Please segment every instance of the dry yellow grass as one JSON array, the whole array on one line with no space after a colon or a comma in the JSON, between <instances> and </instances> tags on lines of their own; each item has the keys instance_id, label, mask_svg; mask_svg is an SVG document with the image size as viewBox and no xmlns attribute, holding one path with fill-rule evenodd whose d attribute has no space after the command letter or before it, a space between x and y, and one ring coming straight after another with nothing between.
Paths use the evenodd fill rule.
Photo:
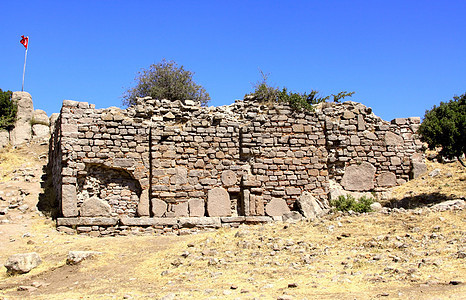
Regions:
<instances>
[{"instance_id":1,"label":"dry yellow grass","mask_svg":"<svg viewBox=\"0 0 466 300\"><path fill-rule=\"evenodd\" d=\"M427 173L416 179L410 181L403 185L394 188L393 193L393 197L399 199L406 197L411 197L424 194L431 194L436 193L449 198L457 198L462 196L466 196L466 169L459 162L445 163L432 162L427 160L426 163L428 169ZM427 175L436 169L440 169L440 175L433 177ZM432 151L428 151L428 153L435 153Z\"/></svg>"},{"instance_id":2,"label":"dry yellow grass","mask_svg":"<svg viewBox=\"0 0 466 300\"><path fill-rule=\"evenodd\" d=\"M14 277L3 276L0 280L0 287L7 286L0 294L35 299L107 299L113 296L122 297L129 294L134 298L156 298L172 294L178 299L188 299L216 297L224 299L249 299L256 297L263 299L274 299L283 294L293 295L297 299L321 297L349 299L357 295L360 300L383 294L403 298L421 285L428 284L433 294L439 288L444 292L466 293L464 287L449 286L448 281L466 278L466 266L463 259L457 257L458 251L464 251L466 212L462 211L437 213L412 211L403 214L387 215L373 213L359 216L342 216L334 215L317 222L281 223L244 227L237 229L225 229L188 236L137 236L98 238L65 235L57 232L48 224L38 224L28 229L34 232L33 237L14 242L15 247L1 256L19 252L37 251L45 262L28 274ZM69 250L91 250L103 253L94 259L84 262L79 266L65 266L65 258ZM35 293L16 292L17 285L28 284L34 281L49 282L50 286L40 287ZM29 239L36 243L27 244Z\"/></svg>"},{"instance_id":3,"label":"dry yellow grass","mask_svg":"<svg viewBox=\"0 0 466 300\"><path fill-rule=\"evenodd\" d=\"M33 212L25 214L13 214L12 223L0 225L0 261L4 262L13 253L38 252L44 263L27 274L11 277L0 271L0 299L121 299L125 297L135 299L158 299L168 295L176 299L275 299L286 294L297 299L371 299L386 296L391 299L457 299L466 298L466 284L450 285L451 280L463 281L466 276L466 265L461 253L466 252L466 211L431 212L423 208L390 215L372 213L353 216L334 214L314 222L302 221L295 224L280 223L223 229L186 236L128 236L97 238L59 233L55 229L54 222ZM461 184L465 172L456 165L440 165L443 174L452 173L449 178L452 189L442 190L445 178L431 178L426 175L396 189L394 194L401 198L411 190L424 194L439 190L444 194L465 192ZM103 253L74 267L65 264L67 253L72 250L91 250ZM17 291L19 285L32 285L33 281L41 285L35 292ZM438 167L435 163L429 163L429 171Z\"/></svg>"}]
</instances>

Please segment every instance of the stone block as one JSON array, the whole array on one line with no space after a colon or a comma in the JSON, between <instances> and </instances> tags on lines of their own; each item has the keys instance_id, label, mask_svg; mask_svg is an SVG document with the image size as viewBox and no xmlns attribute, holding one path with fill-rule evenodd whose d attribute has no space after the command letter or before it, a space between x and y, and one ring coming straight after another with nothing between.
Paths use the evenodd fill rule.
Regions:
<instances>
[{"instance_id":1,"label":"stone block","mask_svg":"<svg viewBox=\"0 0 466 300\"><path fill-rule=\"evenodd\" d=\"M300 133L304 132L304 128L303 124L294 124L293 126L292 124L292 129L294 133Z\"/></svg>"},{"instance_id":2,"label":"stone block","mask_svg":"<svg viewBox=\"0 0 466 300\"><path fill-rule=\"evenodd\" d=\"M2 148L6 146L10 143L10 133L6 130L0 130L0 148Z\"/></svg>"},{"instance_id":3,"label":"stone block","mask_svg":"<svg viewBox=\"0 0 466 300\"><path fill-rule=\"evenodd\" d=\"M66 264L70 265L74 265L78 264L84 260L89 259L97 255L100 255L101 253L102 252L90 251L69 251L68 254L66 261Z\"/></svg>"},{"instance_id":4,"label":"stone block","mask_svg":"<svg viewBox=\"0 0 466 300\"><path fill-rule=\"evenodd\" d=\"M377 178L377 185L381 187L391 187L396 186L397 182L397 179L395 174L391 172L382 172Z\"/></svg>"},{"instance_id":5,"label":"stone block","mask_svg":"<svg viewBox=\"0 0 466 300\"><path fill-rule=\"evenodd\" d=\"M221 177L222 182L224 186L228 187L236 184L237 182L237 176L235 172L230 170L226 170L222 172Z\"/></svg>"},{"instance_id":6,"label":"stone block","mask_svg":"<svg viewBox=\"0 0 466 300\"><path fill-rule=\"evenodd\" d=\"M403 145L404 141L402 137L392 132L387 132L385 135L384 140L386 145L388 146L392 146Z\"/></svg>"},{"instance_id":7,"label":"stone block","mask_svg":"<svg viewBox=\"0 0 466 300\"><path fill-rule=\"evenodd\" d=\"M220 218L222 223L240 223L245 222L246 218L245 216L238 216L234 217L222 217Z\"/></svg>"},{"instance_id":8,"label":"stone block","mask_svg":"<svg viewBox=\"0 0 466 300\"><path fill-rule=\"evenodd\" d=\"M115 226L118 222L118 218L114 217L75 217L73 218L57 218L57 226Z\"/></svg>"},{"instance_id":9,"label":"stone block","mask_svg":"<svg viewBox=\"0 0 466 300\"><path fill-rule=\"evenodd\" d=\"M139 202L138 201L137 212L138 216L149 216L150 214L149 201L149 191L146 189L142 191Z\"/></svg>"},{"instance_id":10,"label":"stone block","mask_svg":"<svg viewBox=\"0 0 466 300\"><path fill-rule=\"evenodd\" d=\"M420 177L422 175L427 172L427 168L426 164L422 161L418 161L414 160L411 163L411 165L410 178L413 179Z\"/></svg>"},{"instance_id":11,"label":"stone block","mask_svg":"<svg viewBox=\"0 0 466 300\"><path fill-rule=\"evenodd\" d=\"M344 111L343 116L342 115L343 119L352 119L356 116L355 115L353 112L349 111Z\"/></svg>"},{"instance_id":12,"label":"stone block","mask_svg":"<svg viewBox=\"0 0 466 300\"><path fill-rule=\"evenodd\" d=\"M341 185L347 190L354 191L368 191L373 189L374 185L374 179L376 168L371 164L367 162L364 162L359 165L354 164L347 167L345 170L343 177L341 181Z\"/></svg>"},{"instance_id":13,"label":"stone block","mask_svg":"<svg viewBox=\"0 0 466 300\"><path fill-rule=\"evenodd\" d=\"M10 275L22 274L30 272L33 269L40 265L42 261L38 253L34 252L30 253L15 254L10 256L4 265L7 270L7 273Z\"/></svg>"},{"instance_id":14,"label":"stone block","mask_svg":"<svg viewBox=\"0 0 466 300\"><path fill-rule=\"evenodd\" d=\"M265 207L265 213L269 216L282 216L285 214L290 212L290 210L285 200L283 199L277 198L273 198Z\"/></svg>"},{"instance_id":15,"label":"stone block","mask_svg":"<svg viewBox=\"0 0 466 300\"><path fill-rule=\"evenodd\" d=\"M358 114L357 121L358 132L359 131L364 131L366 128L366 124L364 118L364 116L360 114Z\"/></svg>"},{"instance_id":16,"label":"stone block","mask_svg":"<svg viewBox=\"0 0 466 300\"><path fill-rule=\"evenodd\" d=\"M286 187L285 190L286 194L291 196L292 195L300 195L301 193L301 189L299 188L294 187L290 186Z\"/></svg>"},{"instance_id":17,"label":"stone block","mask_svg":"<svg viewBox=\"0 0 466 300\"><path fill-rule=\"evenodd\" d=\"M62 215L65 217L73 217L78 216L77 199L76 186L74 185L68 184L70 185L62 185L62 197L61 201Z\"/></svg>"},{"instance_id":18,"label":"stone block","mask_svg":"<svg viewBox=\"0 0 466 300\"><path fill-rule=\"evenodd\" d=\"M212 189L208 191L207 202L207 212L208 216L213 217L225 217L231 215L231 207L230 198L228 192L222 188L218 187Z\"/></svg>"},{"instance_id":19,"label":"stone block","mask_svg":"<svg viewBox=\"0 0 466 300\"><path fill-rule=\"evenodd\" d=\"M159 218L153 217L155 218L146 217L134 218L126 217L122 217L120 220L121 224L125 226L172 226L177 225L178 221L174 218Z\"/></svg>"},{"instance_id":20,"label":"stone block","mask_svg":"<svg viewBox=\"0 0 466 300\"><path fill-rule=\"evenodd\" d=\"M188 177L187 179L188 174L187 169L184 167L176 167L175 170L175 174L171 177L170 182L172 184L176 184L180 185L187 184L188 182Z\"/></svg>"},{"instance_id":21,"label":"stone block","mask_svg":"<svg viewBox=\"0 0 466 300\"><path fill-rule=\"evenodd\" d=\"M179 227L191 228L196 227L207 227L220 228L221 226L221 221L219 217L191 217L187 218L180 218L178 219L178 223Z\"/></svg>"},{"instance_id":22,"label":"stone block","mask_svg":"<svg viewBox=\"0 0 466 300\"><path fill-rule=\"evenodd\" d=\"M110 216L111 211L111 207L106 201L99 199L96 197L92 197L92 198L85 200L82 204L80 210L80 216L85 217L100 217L98 216L106 217Z\"/></svg>"},{"instance_id":23,"label":"stone block","mask_svg":"<svg viewBox=\"0 0 466 300\"><path fill-rule=\"evenodd\" d=\"M189 215L188 210L188 202L178 202L180 203L172 204L172 207L174 214L175 217L186 217Z\"/></svg>"},{"instance_id":24,"label":"stone block","mask_svg":"<svg viewBox=\"0 0 466 300\"><path fill-rule=\"evenodd\" d=\"M246 216L245 219L245 223L254 224L265 223L269 223L273 221L272 217L266 216Z\"/></svg>"},{"instance_id":25,"label":"stone block","mask_svg":"<svg viewBox=\"0 0 466 300\"><path fill-rule=\"evenodd\" d=\"M40 124L44 125L48 127L50 126L50 120L45 111L38 109L34 111L32 117L32 124Z\"/></svg>"},{"instance_id":26,"label":"stone block","mask_svg":"<svg viewBox=\"0 0 466 300\"><path fill-rule=\"evenodd\" d=\"M405 125L407 123L407 119L405 118L396 118L391 121L392 124L401 125Z\"/></svg>"},{"instance_id":27,"label":"stone block","mask_svg":"<svg viewBox=\"0 0 466 300\"><path fill-rule=\"evenodd\" d=\"M203 199L192 199L188 201L189 209L189 216L194 217L201 217L205 215L205 203Z\"/></svg>"},{"instance_id":28,"label":"stone block","mask_svg":"<svg viewBox=\"0 0 466 300\"><path fill-rule=\"evenodd\" d=\"M154 217L160 217L164 216L167 211L167 204L165 201L158 199L152 199L152 213Z\"/></svg>"}]
</instances>

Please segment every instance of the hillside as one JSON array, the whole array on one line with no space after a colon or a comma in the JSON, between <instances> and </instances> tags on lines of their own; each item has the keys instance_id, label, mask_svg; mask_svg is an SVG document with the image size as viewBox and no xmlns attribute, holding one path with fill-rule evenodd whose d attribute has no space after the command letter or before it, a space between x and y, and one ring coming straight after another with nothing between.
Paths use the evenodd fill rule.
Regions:
<instances>
[{"instance_id":1,"label":"hillside","mask_svg":"<svg viewBox=\"0 0 466 300\"><path fill-rule=\"evenodd\" d=\"M41 191L42 176L48 148L44 145L4 150L0 155L0 209L0 262L4 263L11 254L37 252L42 257L42 264L28 274L7 276L5 267L0 273L0 299L254 299L370 299L379 297L393 299L461 299L466 297L465 277L466 273L466 209L437 211L427 207L444 200L464 197L466 189L466 171L457 163L442 164L428 161L428 173L395 189L391 203L385 203L393 207L411 207L411 209L391 209L383 213L352 215L335 213L313 222L278 223L199 232L189 235L168 232L163 236L139 234L126 236L95 238L58 232L52 219L37 211L36 207ZM77 250L98 251L98 255L77 265L69 265L65 263L68 252ZM427 175L438 168L437 176Z\"/></svg>"}]
</instances>

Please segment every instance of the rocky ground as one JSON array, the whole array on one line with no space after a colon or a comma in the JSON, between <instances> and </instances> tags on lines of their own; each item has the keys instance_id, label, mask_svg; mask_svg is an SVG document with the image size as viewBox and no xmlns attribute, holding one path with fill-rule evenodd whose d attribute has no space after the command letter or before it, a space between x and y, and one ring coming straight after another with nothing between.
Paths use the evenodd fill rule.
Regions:
<instances>
[{"instance_id":1,"label":"rocky ground","mask_svg":"<svg viewBox=\"0 0 466 300\"><path fill-rule=\"evenodd\" d=\"M378 299L466 299L466 212L461 201L448 206L437 205L445 200L464 199L466 188L466 171L456 162L445 164L429 162L426 175L392 191L395 200L383 204L395 207L378 213L358 214L333 213L313 222L305 220L294 223L278 223L199 232L189 235L168 234L163 236L137 235L97 238L58 232L53 221L36 208L39 197L47 149L47 145L35 145L28 147L3 151L0 155L0 260L2 264L13 254L35 252L41 256L42 263L27 274L9 276L4 267L0 274L0 299L274 299ZM78 263L66 262L70 251L92 251L92 256Z\"/></svg>"}]
</instances>

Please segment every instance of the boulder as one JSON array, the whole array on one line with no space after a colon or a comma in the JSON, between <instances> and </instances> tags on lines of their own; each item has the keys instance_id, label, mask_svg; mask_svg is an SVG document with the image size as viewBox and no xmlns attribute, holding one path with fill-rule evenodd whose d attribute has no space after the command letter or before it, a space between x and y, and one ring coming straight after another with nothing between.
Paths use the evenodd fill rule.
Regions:
<instances>
[{"instance_id":1,"label":"boulder","mask_svg":"<svg viewBox=\"0 0 466 300\"><path fill-rule=\"evenodd\" d=\"M432 206L431 209L435 211L455 210L462 210L466 208L466 201L461 199L457 199L455 200L450 200L439 203Z\"/></svg>"},{"instance_id":2,"label":"boulder","mask_svg":"<svg viewBox=\"0 0 466 300\"><path fill-rule=\"evenodd\" d=\"M45 139L50 137L50 127L46 125L40 124L34 124L32 127L32 132L33 138L37 138L40 139L45 138Z\"/></svg>"},{"instance_id":3,"label":"boulder","mask_svg":"<svg viewBox=\"0 0 466 300\"><path fill-rule=\"evenodd\" d=\"M30 141L32 137L32 129L30 123L22 123L16 122L15 127L11 130L10 135L10 141L11 145L16 146L26 143Z\"/></svg>"},{"instance_id":4,"label":"boulder","mask_svg":"<svg viewBox=\"0 0 466 300\"><path fill-rule=\"evenodd\" d=\"M383 207L382 206L379 202L375 202L370 205L371 210L375 212L379 212L382 211Z\"/></svg>"},{"instance_id":5,"label":"boulder","mask_svg":"<svg viewBox=\"0 0 466 300\"><path fill-rule=\"evenodd\" d=\"M8 131L4 130L0 130L0 149L8 145L9 145L10 141L10 135Z\"/></svg>"},{"instance_id":6,"label":"boulder","mask_svg":"<svg viewBox=\"0 0 466 300\"><path fill-rule=\"evenodd\" d=\"M230 198L228 192L223 188L217 187L208 191L207 204L207 210L208 216L213 217L225 217L231 215L231 207Z\"/></svg>"},{"instance_id":7,"label":"boulder","mask_svg":"<svg viewBox=\"0 0 466 300\"><path fill-rule=\"evenodd\" d=\"M411 158L411 165L410 178L413 179L420 177L422 175L427 172L427 167L422 156L418 154L414 154Z\"/></svg>"},{"instance_id":8,"label":"boulder","mask_svg":"<svg viewBox=\"0 0 466 300\"><path fill-rule=\"evenodd\" d=\"M31 119L32 124L40 124L48 126L50 126L50 120L45 111L38 109L33 112L32 121Z\"/></svg>"},{"instance_id":9,"label":"boulder","mask_svg":"<svg viewBox=\"0 0 466 300\"><path fill-rule=\"evenodd\" d=\"M31 121L34 113L32 98L30 94L26 92L13 92L12 100L16 103L18 107L17 114L17 118L14 129L10 133L10 141L12 145L16 146L30 141L32 137Z\"/></svg>"},{"instance_id":10,"label":"boulder","mask_svg":"<svg viewBox=\"0 0 466 300\"><path fill-rule=\"evenodd\" d=\"M368 191L374 189L374 179L376 168L371 164L367 162L364 162L359 165L351 165L346 168L345 172L341 181L341 185L347 190L354 191Z\"/></svg>"},{"instance_id":11,"label":"boulder","mask_svg":"<svg viewBox=\"0 0 466 300\"><path fill-rule=\"evenodd\" d=\"M111 212L111 207L107 202L97 198L98 197L92 197L92 198L85 200L81 206L80 211L80 216L85 217L97 217L99 216L106 217L110 216Z\"/></svg>"},{"instance_id":12,"label":"boulder","mask_svg":"<svg viewBox=\"0 0 466 300\"><path fill-rule=\"evenodd\" d=\"M66 264L70 265L74 265L78 264L84 260L87 259L94 257L96 255L102 254L100 253L102 252L90 251L69 251L66 261Z\"/></svg>"},{"instance_id":13,"label":"boulder","mask_svg":"<svg viewBox=\"0 0 466 300\"><path fill-rule=\"evenodd\" d=\"M302 220L303 218L303 217L299 212L295 211L291 211L291 212L284 214L282 217L283 222L291 223L295 223Z\"/></svg>"},{"instance_id":14,"label":"boulder","mask_svg":"<svg viewBox=\"0 0 466 300\"><path fill-rule=\"evenodd\" d=\"M22 274L27 273L38 266L42 262L40 257L38 253L33 252L31 253L15 254L9 257L4 265L7 269L7 273L11 275Z\"/></svg>"},{"instance_id":15,"label":"boulder","mask_svg":"<svg viewBox=\"0 0 466 300\"><path fill-rule=\"evenodd\" d=\"M285 200L283 199L277 198L273 198L265 207L265 211L268 216L282 216L291 212Z\"/></svg>"},{"instance_id":16,"label":"boulder","mask_svg":"<svg viewBox=\"0 0 466 300\"><path fill-rule=\"evenodd\" d=\"M323 209L324 207L322 203L313 196L310 192L304 191L299 198L298 198L296 203L301 214L306 218L313 220L320 216L324 215L325 211Z\"/></svg>"}]
</instances>

